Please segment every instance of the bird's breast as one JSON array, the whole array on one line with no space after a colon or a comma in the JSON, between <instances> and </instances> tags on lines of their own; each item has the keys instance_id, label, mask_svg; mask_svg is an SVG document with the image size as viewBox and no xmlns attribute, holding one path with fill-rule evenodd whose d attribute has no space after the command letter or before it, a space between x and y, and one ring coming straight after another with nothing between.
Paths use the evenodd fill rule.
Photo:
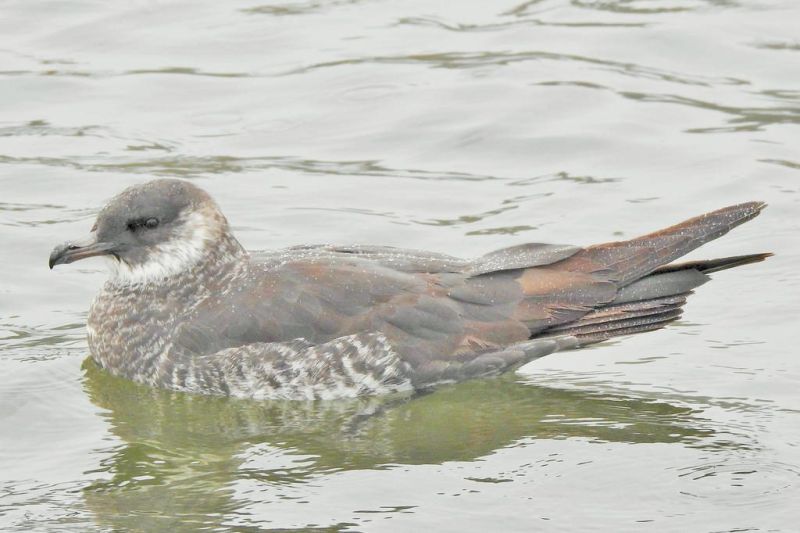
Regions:
<instances>
[{"instance_id":1,"label":"bird's breast","mask_svg":"<svg viewBox=\"0 0 800 533\"><path fill-rule=\"evenodd\" d=\"M158 369L171 350L170 344L175 326L175 317L180 315L162 299L133 291L120 291L104 289L95 300L90 308L87 324L87 337L91 356L98 365L114 374L141 382L150 383L158 372Z\"/></svg>"}]
</instances>

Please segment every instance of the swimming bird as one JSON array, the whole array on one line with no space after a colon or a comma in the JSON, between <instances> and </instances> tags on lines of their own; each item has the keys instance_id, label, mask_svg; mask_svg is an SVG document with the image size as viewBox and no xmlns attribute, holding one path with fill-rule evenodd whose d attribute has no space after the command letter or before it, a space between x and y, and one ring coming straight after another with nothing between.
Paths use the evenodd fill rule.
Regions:
<instances>
[{"instance_id":1,"label":"swimming bird","mask_svg":"<svg viewBox=\"0 0 800 533\"><path fill-rule=\"evenodd\" d=\"M438 253L381 246L299 246L272 252L248 253L236 239L218 206L206 192L185 180L161 179L129 187L111 200L99 213L87 239L56 246L49 258L50 267L95 256L107 258L112 274L90 307L87 324L89 351L96 364L110 373L153 386L187 392L264 399L331 399L429 389L438 385L495 375L557 351L578 348L614 337L659 329L678 318L689 294L717 271L764 260L769 252L681 263L671 262L758 215L766 204L750 202L723 208L642 237L586 247L533 243L504 248L469 261Z\"/></svg>"}]
</instances>

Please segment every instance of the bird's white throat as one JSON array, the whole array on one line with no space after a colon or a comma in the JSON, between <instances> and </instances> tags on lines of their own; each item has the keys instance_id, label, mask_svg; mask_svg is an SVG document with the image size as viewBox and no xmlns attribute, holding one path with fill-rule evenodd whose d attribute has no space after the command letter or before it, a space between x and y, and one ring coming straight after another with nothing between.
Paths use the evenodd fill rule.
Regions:
<instances>
[{"instance_id":1,"label":"bird's white throat","mask_svg":"<svg viewBox=\"0 0 800 533\"><path fill-rule=\"evenodd\" d=\"M181 231L165 242L155 245L148 255L147 261L140 264L130 264L126 261L109 258L111 274L110 280L113 284L123 286L152 284L188 271L209 255L210 250L220 237L221 229L216 218L198 210L195 210L180 216L178 220Z\"/></svg>"}]
</instances>

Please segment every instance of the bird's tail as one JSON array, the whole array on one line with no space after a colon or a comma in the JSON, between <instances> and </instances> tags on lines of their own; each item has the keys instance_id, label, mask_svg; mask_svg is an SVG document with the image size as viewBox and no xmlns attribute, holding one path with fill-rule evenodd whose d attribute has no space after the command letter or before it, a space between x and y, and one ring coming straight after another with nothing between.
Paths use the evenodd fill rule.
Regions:
<instances>
[{"instance_id":1,"label":"bird's tail","mask_svg":"<svg viewBox=\"0 0 800 533\"><path fill-rule=\"evenodd\" d=\"M756 217L767 205L762 202L749 202L727 207L692 218L673 226L626 241L612 242L589 247L566 260L561 266L569 270L585 272L608 271L620 286L625 286L649 274L664 265L687 254L700 246L725 234L735 227Z\"/></svg>"},{"instance_id":2,"label":"bird's tail","mask_svg":"<svg viewBox=\"0 0 800 533\"><path fill-rule=\"evenodd\" d=\"M550 328L544 334L549 335L568 335L577 337L580 345L603 341L612 337L660 329L681 316L684 304L695 288L707 282L710 278L708 274L731 268L762 261L771 256L771 252L731 257L671 264L658 268L650 274L633 283L622 288L615 299L609 304L588 313L576 321Z\"/></svg>"},{"instance_id":3,"label":"bird's tail","mask_svg":"<svg viewBox=\"0 0 800 533\"><path fill-rule=\"evenodd\" d=\"M681 316L683 306L695 288L708 281L710 273L765 260L772 253L762 253L708 260L688 262L663 266L641 279L621 289L612 302L587 313L574 321L547 328L529 340L508 346L501 350L482 354L467 363L455 367L459 379L496 374L555 352L579 347L620 336L660 329Z\"/></svg>"}]
</instances>

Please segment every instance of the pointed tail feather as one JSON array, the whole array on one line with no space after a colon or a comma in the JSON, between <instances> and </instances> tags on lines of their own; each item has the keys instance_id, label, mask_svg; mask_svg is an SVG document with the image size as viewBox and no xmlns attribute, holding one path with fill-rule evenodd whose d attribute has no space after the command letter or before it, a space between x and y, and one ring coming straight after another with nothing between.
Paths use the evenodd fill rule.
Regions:
<instances>
[{"instance_id":1,"label":"pointed tail feather","mask_svg":"<svg viewBox=\"0 0 800 533\"><path fill-rule=\"evenodd\" d=\"M739 266L763 261L772 254L762 253L701 261L697 261L666 265L657 269L651 274L622 288L613 302L588 313L575 321L549 328L544 332L544 336L557 335L567 335L576 337L582 345L598 342L614 337L659 329L680 318L683 306L695 288L711 279L707 274Z\"/></svg>"},{"instance_id":2,"label":"pointed tail feather","mask_svg":"<svg viewBox=\"0 0 800 533\"><path fill-rule=\"evenodd\" d=\"M735 227L757 216L767 206L762 202L749 202L720 209L685 221L665 229L626 241L614 242L589 247L565 261L571 267L583 272L607 270L613 273L618 283L623 286L631 283L645 276L658 268L723 235Z\"/></svg>"},{"instance_id":3,"label":"pointed tail feather","mask_svg":"<svg viewBox=\"0 0 800 533\"><path fill-rule=\"evenodd\" d=\"M775 254L769 253L752 254L707 260L692 261L680 263L669 264L658 268L654 273L660 273L673 272L685 270L696 270L705 274L713 273L731 268L754 263L761 262Z\"/></svg>"}]
</instances>

